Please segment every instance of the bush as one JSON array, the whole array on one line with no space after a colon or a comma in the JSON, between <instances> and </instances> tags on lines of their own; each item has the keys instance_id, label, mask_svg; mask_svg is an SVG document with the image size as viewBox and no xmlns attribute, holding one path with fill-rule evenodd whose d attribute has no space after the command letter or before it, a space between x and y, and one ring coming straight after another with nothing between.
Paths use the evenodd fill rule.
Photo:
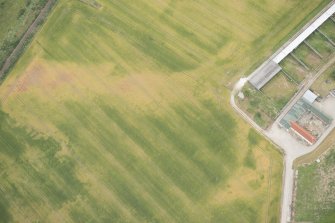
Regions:
<instances>
[{"instance_id":1,"label":"bush","mask_svg":"<svg viewBox=\"0 0 335 223\"><path fill-rule=\"evenodd\" d=\"M27 7L31 4L31 0L26 0L26 7Z\"/></svg>"},{"instance_id":2,"label":"bush","mask_svg":"<svg viewBox=\"0 0 335 223\"><path fill-rule=\"evenodd\" d=\"M262 114L259 112L257 112L254 116L254 120L258 125L263 126L264 125L264 121L262 117Z\"/></svg>"},{"instance_id":3,"label":"bush","mask_svg":"<svg viewBox=\"0 0 335 223\"><path fill-rule=\"evenodd\" d=\"M245 97L250 97L251 95L251 93L249 89L245 89L247 90L244 90L243 95L244 93Z\"/></svg>"},{"instance_id":4,"label":"bush","mask_svg":"<svg viewBox=\"0 0 335 223\"><path fill-rule=\"evenodd\" d=\"M22 8L22 10L21 8L18 14L18 17L16 18L19 18L23 16L26 10L24 9L26 8Z\"/></svg>"},{"instance_id":5,"label":"bush","mask_svg":"<svg viewBox=\"0 0 335 223\"><path fill-rule=\"evenodd\" d=\"M335 69L331 74L331 77L334 81L335 79Z\"/></svg>"}]
</instances>

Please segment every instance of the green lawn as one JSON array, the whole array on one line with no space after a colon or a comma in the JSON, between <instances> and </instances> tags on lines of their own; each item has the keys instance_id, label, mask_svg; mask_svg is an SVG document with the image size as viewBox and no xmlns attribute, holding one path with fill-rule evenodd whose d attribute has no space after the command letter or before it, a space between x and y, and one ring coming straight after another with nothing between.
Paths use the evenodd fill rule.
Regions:
<instances>
[{"instance_id":1,"label":"green lawn","mask_svg":"<svg viewBox=\"0 0 335 223\"><path fill-rule=\"evenodd\" d=\"M325 58L329 57L334 51L334 47L318 32L314 32L312 35L307 38L307 42L314 48Z\"/></svg>"},{"instance_id":2,"label":"green lawn","mask_svg":"<svg viewBox=\"0 0 335 223\"><path fill-rule=\"evenodd\" d=\"M298 48L294 50L294 54L310 69L312 70L316 70L322 63L322 58L321 58L315 53L305 44L301 44Z\"/></svg>"},{"instance_id":3,"label":"green lawn","mask_svg":"<svg viewBox=\"0 0 335 223\"><path fill-rule=\"evenodd\" d=\"M286 76L283 72L279 72L269 83L262 88L262 92L267 96L274 100L275 107L279 110L281 110L293 96L294 94L297 90L297 84L291 76Z\"/></svg>"},{"instance_id":4,"label":"green lawn","mask_svg":"<svg viewBox=\"0 0 335 223\"><path fill-rule=\"evenodd\" d=\"M334 222L335 212L334 192L335 180L334 174L335 164L335 150L333 149L324 156L319 164L315 162L309 165L299 167L298 169L297 194L295 208L295 221L301 222L329 223Z\"/></svg>"},{"instance_id":5,"label":"green lawn","mask_svg":"<svg viewBox=\"0 0 335 223\"><path fill-rule=\"evenodd\" d=\"M306 77L308 73L308 70L304 67L295 59L294 59L292 55L288 55L283 61L281 61L280 65L284 71L285 72L293 78L297 83L301 83Z\"/></svg>"},{"instance_id":6,"label":"green lawn","mask_svg":"<svg viewBox=\"0 0 335 223\"><path fill-rule=\"evenodd\" d=\"M0 122L0 165L1 169L0 194L0 212L3 222L197 222L279 222L282 169L282 156L274 147L259 136L229 107L229 89L238 78L271 54L274 46L287 39L292 32L303 25L302 21L312 16L329 1L316 0L283 2L279 1L256 2L252 0L238 1L181 1L131 0L117 1L99 0L94 3L77 1L60 0L43 27L6 79L0 88L1 109ZM102 7L92 7L97 4Z\"/></svg>"},{"instance_id":7,"label":"green lawn","mask_svg":"<svg viewBox=\"0 0 335 223\"><path fill-rule=\"evenodd\" d=\"M335 41L335 22L330 19L329 19L320 27L323 32L333 41Z\"/></svg>"}]
</instances>

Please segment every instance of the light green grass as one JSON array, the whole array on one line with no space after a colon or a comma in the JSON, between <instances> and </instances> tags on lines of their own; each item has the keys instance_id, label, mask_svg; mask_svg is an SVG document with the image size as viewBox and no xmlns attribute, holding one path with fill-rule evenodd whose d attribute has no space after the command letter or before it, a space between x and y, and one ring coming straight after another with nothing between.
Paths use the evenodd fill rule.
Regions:
<instances>
[{"instance_id":1,"label":"light green grass","mask_svg":"<svg viewBox=\"0 0 335 223\"><path fill-rule=\"evenodd\" d=\"M301 44L298 48L294 50L294 54L310 69L313 70L317 69L322 63L322 59L315 53L305 44Z\"/></svg>"},{"instance_id":2,"label":"light green grass","mask_svg":"<svg viewBox=\"0 0 335 223\"><path fill-rule=\"evenodd\" d=\"M315 81L311 87L314 91L318 93L321 97L325 97L330 94L329 93L330 91L335 89L335 79L333 78L333 74L335 71L335 65L332 65Z\"/></svg>"},{"instance_id":3,"label":"light green grass","mask_svg":"<svg viewBox=\"0 0 335 223\"><path fill-rule=\"evenodd\" d=\"M315 48L324 58L326 58L330 56L333 51L334 53L334 48L319 32L315 32L310 36L309 36L307 40L311 46Z\"/></svg>"},{"instance_id":4,"label":"light green grass","mask_svg":"<svg viewBox=\"0 0 335 223\"><path fill-rule=\"evenodd\" d=\"M283 72L279 72L269 83L262 88L262 92L267 96L273 99L275 106L279 111L283 108L292 97L297 90L297 85L291 77L292 76L286 76Z\"/></svg>"},{"instance_id":5,"label":"light green grass","mask_svg":"<svg viewBox=\"0 0 335 223\"><path fill-rule=\"evenodd\" d=\"M282 156L273 146L253 133L229 105L229 91L223 86L231 86L234 81L271 52L274 45L287 38L289 33L297 27L304 18L327 1L285 2L271 1L261 4L254 1L203 1L97 1L103 6L97 9L81 2L60 0L48 20L0 88L2 117L0 140L3 144L0 148L1 169L0 194L1 199L0 212L10 222L104 222L222 222L225 218L229 222L279 222L282 167Z\"/></svg>"},{"instance_id":6,"label":"light green grass","mask_svg":"<svg viewBox=\"0 0 335 223\"><path fill-rule=\"evenodd\" d=\"M335 212L334 191L335 180L334 175L335 155L335 151L333 148L322 160L319 164L315 162L307 166L303 166L298 168L299 173L298 178L297 184L298 186L297 191L297 195L295 207L295 221L301 222L302 221L320 223L329 223L334 221Z\"/></svg>"},{"instance_id":7,"label":"light green grass","mask_svg":"<svg viewBox=\"0 0 335 223\"><path fill-rule=\"evenodd\" d=\"M329 19L319 28L333 41L335 41L335 22L330 19Z\"/></svg>"},{"instance_id":8,"label":"light green grass","mask_svg":"<svg viewBox=\"0 0 335 223\"><path fill-rule=\"evenodd\" d=\"M289 55L282 61L281 61L280 65L284 71L288 73L297 83L300 83L305 79L308 72L300 63L298 63L296 59L295 59L290 55Z\"/></svg>"}]
</instances>

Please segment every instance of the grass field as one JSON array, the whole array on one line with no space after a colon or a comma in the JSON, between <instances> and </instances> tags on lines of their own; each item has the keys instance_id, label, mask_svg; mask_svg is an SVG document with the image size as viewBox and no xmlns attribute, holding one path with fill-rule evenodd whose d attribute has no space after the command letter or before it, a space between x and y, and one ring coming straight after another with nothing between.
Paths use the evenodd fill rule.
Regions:
<instances>
[{"instance_id":1,"label":"grass field","mask_svg":"<svg viewBox=\"0 0 335 223\"><path fill-rule=\"evenodd\" d=\"M334 25L335 27L335 22L330 19L328 19L322 26L321 28L322 32L326 34L332 41L335 41L335 32Z\"/></svg>"},{"instance_id":2,"label":"grass field","mask_svg":"<svg viewBox=\"0 0 335 223\"><path fill-rule=\"evenodd\" d=\"M295 55L310 69L316 70L320 65L322 61L322 58L321 58L315 53L305 44L301 44L294 52Z\"/></svg>"},{"instance_id":3,"label":"grass field","mask_svg":"<svg viewBox=\"0 0 335 223\"><path fill-rule=\"evenodd\" d=\"M334 64L328 68L313 84L311 87L313 91L314 91L321 95L320 96L324 97L328 96L330 91L335 89L335 79L334 75L335 69L335 64Z\"/></svg>"},{"instance_id":4,"label":"grass field","mask_svg":"<svg viewBox=\"0 0 335 223\"><path fill-rule=\"evenodd\" d=\"M8 0L0 0L0 55L0 68L5 60L18 43L21 37L25 32L36 17L45 4L47 0L14 0L16 1Z\"/></svg>"},{"instance_id":5,"label":"grass field","mask_svg":"<svg viewBox=\"0 0 335 223\"><path fill-rule=\"evenodd\" d=\"M334 46L323 36L318 32L314 32L306 41L307 43L302 44L293 52L309 69L314 70L318 70L323 63L328 60L328 58L334 51ZM335 27L335 23L329 18L319 29L331 39L333 38ZM311 48L306 44L310 43ZM312 46L316 52L311 49Z\"/></svg>"},{"instance_id":6,"label":"grass field","mask_svg":"<svg viewBox=\"0 0 335 223\"><path fill-rule=\"evenodd\" d=\"M280 65L284 71L288 73L297 83L301 83L307 76L308 72L308 70L304 67L295 59L294 59L292 55L288 55L280 64Z\"/></svg>"},{"instance_id":7,"label":"grass field","mask_svg":"<svg viewBox=\"0 0 335 223\"><path fill-rule=\"evenodd\" d=\"M275 105L278 110L281 110L293 96L297 90L297 84L288 76L287 76L282 72L279 73L273 78L262 90L264 94L273 99ZM282 89L279 92L278 89Z\"/></svg>"},{"instance_id":8,"label":"grass field","mask_svg":"<svg viewBox=\"0 0 335 223\"><path fill-rule=\"evenodd\" d=\"M314 32L307 40L309 44L313 47L325 58L329 57L334 50L334 47L318 32ZM321 28L323 28L322 26Z\"/></svg>"},{"instance_id":9,"label":"grass field","mask_svg":"<svg viewBox=\"0 0 335 223\"><path fill-rule=\"evenodd\" d=\"M277 150L254 132L230 109L228 89L235 81L272 52L274 46L288 38L307 16L312 16L329 1L270 1L256 2L252 0L238 1L127 1L96 1L103 7L97 7L78 1L60 0L44 26L0 88L1 104L0 123L0 213L2 222L211 222L279 222L282 168L282 157Z\"/></svg>"},{"instance_id":10,"label":"grass field","mask_svg":"<svg viewBox=\"0 0 335 223\"><path fill-rule=\"evenodd\" d=\"M320 163L315 162L306 166L302 166L298 168L297 196L295 204L295 222L300 222L330 223L334 222L335 214L334 190L335 180L334 174L335 168L335 148L334 145L332 150L331 150L322 158Z\"/></svg>"}]
</instances>

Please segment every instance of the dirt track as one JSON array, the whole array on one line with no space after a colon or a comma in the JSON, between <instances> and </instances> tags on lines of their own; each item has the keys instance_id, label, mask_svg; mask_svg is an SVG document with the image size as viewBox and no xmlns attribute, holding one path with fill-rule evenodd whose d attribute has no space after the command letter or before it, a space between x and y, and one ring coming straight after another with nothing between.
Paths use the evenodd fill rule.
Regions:
<instances>
[{"instance_id":1,"label":"dirt track","mask_svg":"<svg viewBox=\"0 0 335 223\"><path fill-rule=\"evenodd\" d=\"M48 13L54 4L57 0L48 0L48 1L44 7L34 21L29 27L23 36L18 44L9 56L5 61L5 62L1 68L0 73L0 79L2 79L6 73L10 68L18 59L18 57L23 50L28 39L37 31L38 27L44 20L47 17Z\"/></svg>"}]
</instances>

